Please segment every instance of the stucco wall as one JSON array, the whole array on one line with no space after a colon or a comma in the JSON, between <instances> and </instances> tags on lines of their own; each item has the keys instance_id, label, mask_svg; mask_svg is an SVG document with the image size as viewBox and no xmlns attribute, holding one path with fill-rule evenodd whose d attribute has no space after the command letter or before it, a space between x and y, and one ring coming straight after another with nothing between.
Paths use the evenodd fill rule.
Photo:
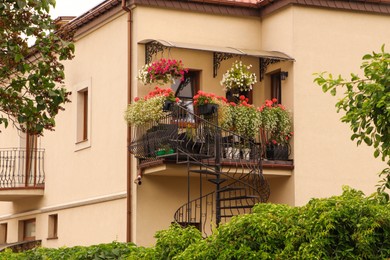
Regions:
<instances>
[{"instance_id":1,"label":"stucco wall","mask_svg":"<svg viewBox=\"0 0 390 260\"><path fill-rule=\"evenodd\" d=\"M56 127L54 132L45 132L44 136L40 139L41 147L45 149L45 193L43 197L34 199L22 199L13 202L12 209L1 206L1 222L8 222L8 242L16 242L18 229L13 223L19 221L18 214L23 212L37 218L37 230L36 239L43 239L43 246L60 246L83 245L96 243L126 240L126 199L107 201L103 204L89 203L88 200L114 196L118 193L126 193L127 126L123 118L123 113L127 104L127 19L126 14L118 17L114 17L96 30L76 39L76 51L74 60L64 62L66 78L65 83L68 90L73 92L70 98L73 102L66 105L65 110L56 117ZM77 86L84 82L88 82L91 97L90 102L90 130L88 138L89 146L84 149L79 150L76 144L77 100ZM76 203L80 201L88 201L81 206L68 208L58 212L58 222L59 236L58 240L46 240L48 223L47 215L55 211L57 206ZM20 146L15 130L11 138L6 138L1 144ZM8 218L7 214L15 214Z\"/></svg>"},{"instance_id":2,"label":"stucco wall","mask_svg":"<svg viewBox=\"0 0 390 260\"><path fill-rule=\"evenodd\" d=\"M339 99L328 94L323 94L321 88L315 85L313 81L315 72L328 71L348 77L352 71L362 76L363 74L359 69L363 55L374 50L379 51L382 44L390 42L389 17L365 13L335 11L335 10L294 7L293 11L294 37L292 54L296 60L294 67L294 122L295 132L294 145L296 205L304 204L310 197L322 197L340 193L342 185L349 185L357 189L361 189L368 194L374 191L378 180L377 174L384 166L379 159L373 159L373 149L367 148L364 144L360 147L356 147L356 143L350 140L351 132L348 125L340 122L341 114L337 114L334 105Z\"/></svg>"}]
</instances>

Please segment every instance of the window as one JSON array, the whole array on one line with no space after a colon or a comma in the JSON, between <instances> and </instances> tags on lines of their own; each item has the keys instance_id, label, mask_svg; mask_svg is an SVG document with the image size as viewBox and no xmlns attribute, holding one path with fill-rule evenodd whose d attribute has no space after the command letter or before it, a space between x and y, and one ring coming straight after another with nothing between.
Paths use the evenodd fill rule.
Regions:
<instances>
[{"instance_id":1,"label":"window","mask_svg":"<svg viewBox=\"0 0 390 260\"><path fill-rule=\"evenodd\" d=\"M36 220L34 219L27 219L29 220L25 220L19 221L19 241L28 241L35 240L36 226Z\"/></svg>"},{"instance_id":2,"label":"window","mask_svg":"<svg viewBox=\"0 0 390 260\"><path fill-rule=\"evenodd\" d=\"M193 96L196 94L199 89L200 75L200 71L190 71L186 74L184 82L177 78L175 82L171 87L175 93L175 96L180 98L183 102L182 105L188 109L189 111L194 112L193 100ZM191 115L190 116L189 114L185 120L190 122L194 120Z\"/></svg>"},{"instance_id":3,"label":"window","mask_svg":"<svg viewBox=\"0 0 390 260\"><path fill-rule=\"evenodd\" d=\"M76 151L79 150L90 147L91 141L90 143L91 137L91 80L87 80L75 86L76 92L77 90L76 97L75 107L76 113Z\"/></svg>"},{"instance_id":4,"label":"window","mask_svg":"<svg viewBox=\"0 0 390 260\"><path fill-rule=\"evenodd\" d=\"M7 242L7 223L4 223L0 224L0 244L6 244Z\"/></svg>"},{"instance_id":5,"label":"window","mask_svg":"<svg viewBox=\"0 0 390 260\"><path fill-rule=\"evenodd\" d=\"M48 224L49 224L48 229L48 239L57 239L58 237L58 214L51 214L53 215L49 215L49 219Z\"/></svg>"},{"instance_id":6,"label":"window","mask_svg":"<svg viewBox=\"0 0 390 260\"><path fill-rule=\"evenodd\" d=\"M77 118L78 116L77 142L81 142L89 140L88 139L88 89L83 89L82 91L78 91L78 99L77 97L78 105L78 111Z\"/></svg>"},{"instance_id":7,"label":"window","mask_svg":"<svg viewBox=\"0 0 390 260\"><path fill-rule=\"evenodd\" d=\"M278 73L274 73L270 75L271 79L271 97L269 98L275 98L277 99L279 104L283 103L282 102L282 97L281 82L280 71L276 72Z\"/></svg>"}]
</instances>

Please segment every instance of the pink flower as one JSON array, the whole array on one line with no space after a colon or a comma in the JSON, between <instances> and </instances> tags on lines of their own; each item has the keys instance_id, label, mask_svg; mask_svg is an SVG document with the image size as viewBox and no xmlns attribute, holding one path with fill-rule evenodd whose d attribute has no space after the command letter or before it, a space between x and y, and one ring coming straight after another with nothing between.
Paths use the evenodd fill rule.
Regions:
<instances>
[{"instance_id":1,"label":"pink flower","mask_svg":"<svg viewBox=\"0 0 390 260\"><path fill-rule=\"evenodd\" d=\"M265 106L270 107L272 107L273 103L271 100L266 100L265 102Z\"/></svg>"},{"instance_id":2,"label":"pink flower","mask_svg":"<svg viewBox=\"0 0 390 260\"><path fill-rule=\"evenodd\" d=\"M135 102L139 101L139 97L135 97L134 100Z\"/></svg>"}]
</instances>

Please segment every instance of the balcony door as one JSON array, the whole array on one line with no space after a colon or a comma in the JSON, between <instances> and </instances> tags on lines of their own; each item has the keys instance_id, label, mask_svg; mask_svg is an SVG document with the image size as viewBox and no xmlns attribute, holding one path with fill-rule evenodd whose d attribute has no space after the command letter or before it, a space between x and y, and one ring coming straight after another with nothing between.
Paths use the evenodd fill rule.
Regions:
<instances>
[{"instance_id":1,"label":"balcony door","mask_svg":"<svg viewBox=\"0 0 390 260\"><path fill-rule=\"evenodd\" d=\"M17 182L18 186L23 186L27 187L32 186L36 186L37 182L37 170L38 164L37 166L38 150L38 136L33 134L26 133L22 133L20 137L20 148L17 155L18 162L19 168L17 174Z\"/></svg>"},{"instance_id":2,"label":"balcony door","mask_svg":"<svg viewBox=\"0 0 390 260\"><path fill-rule=\"evenodd\" d=\"M175 96L181 99L182 101L182 105L187 108L190 112L194 113L193 96L197 93L199 89L200 75L200 71L189 71L185 76L184 82L179 79L176 79L174 85L173 83L171 87L175 93ZM185 119L183 117L183 121L190 122L194 122L194 117L190 114L188 114Z\"/></svg>"}]
</instances>

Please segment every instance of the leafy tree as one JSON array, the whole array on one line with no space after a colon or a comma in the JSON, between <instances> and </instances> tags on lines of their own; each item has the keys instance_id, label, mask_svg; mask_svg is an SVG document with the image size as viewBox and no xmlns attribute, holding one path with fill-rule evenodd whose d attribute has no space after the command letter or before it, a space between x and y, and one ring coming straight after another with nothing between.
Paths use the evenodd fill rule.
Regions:
<instances>
[{"instance_id":1,"label":"leafy tree","mask_svg":"<svg viewBox=\"0 0 390 260\"><path fill-rule=\"evenodd\" d=\"M0 0L0 123L7 127L10 121L19 129L40 135L44 129L52 130L55 124L54 118L65 103L69 101L68 97L70 93L63 87L64 73L64 67L59 61L73 58L74 46L70 41L72 37L72 33L64 28L58 28L48 14L50 7L55 7L55 0ZM28 45L32 42L32 47Z\"/></svg>"},{"instance_id":2,"label":"leafy tree","mask_svg":"<svg viewBox=\"0 0 390 260\"><path fill-rule=\"evenodd\" d=\"M379 157L390 166L390 54L385 52L383 45L379 53L366 54L363 58L364 61L361 66L364 72L364 76L362 78L355 74L351 74L351 79L347 80L339 76L334 78L332 74L322 73L318 74L314 81L321 86L324 92L329 92L333 95L336 95L336 89L342 87L346 88L343 98L339 100L336 104L338 111L342 110L347 113L340 119L344 122L349 124L353 132L351 139L356 140L359 146L362 142L375 148L374 156ZM390 189L390 168L386 167L380 174L383 178L381 184L378 188L378 192L384 192L386 188ZM387 200L389 200L389 195L385 194Z\"/></svg>"}]
</instances>

